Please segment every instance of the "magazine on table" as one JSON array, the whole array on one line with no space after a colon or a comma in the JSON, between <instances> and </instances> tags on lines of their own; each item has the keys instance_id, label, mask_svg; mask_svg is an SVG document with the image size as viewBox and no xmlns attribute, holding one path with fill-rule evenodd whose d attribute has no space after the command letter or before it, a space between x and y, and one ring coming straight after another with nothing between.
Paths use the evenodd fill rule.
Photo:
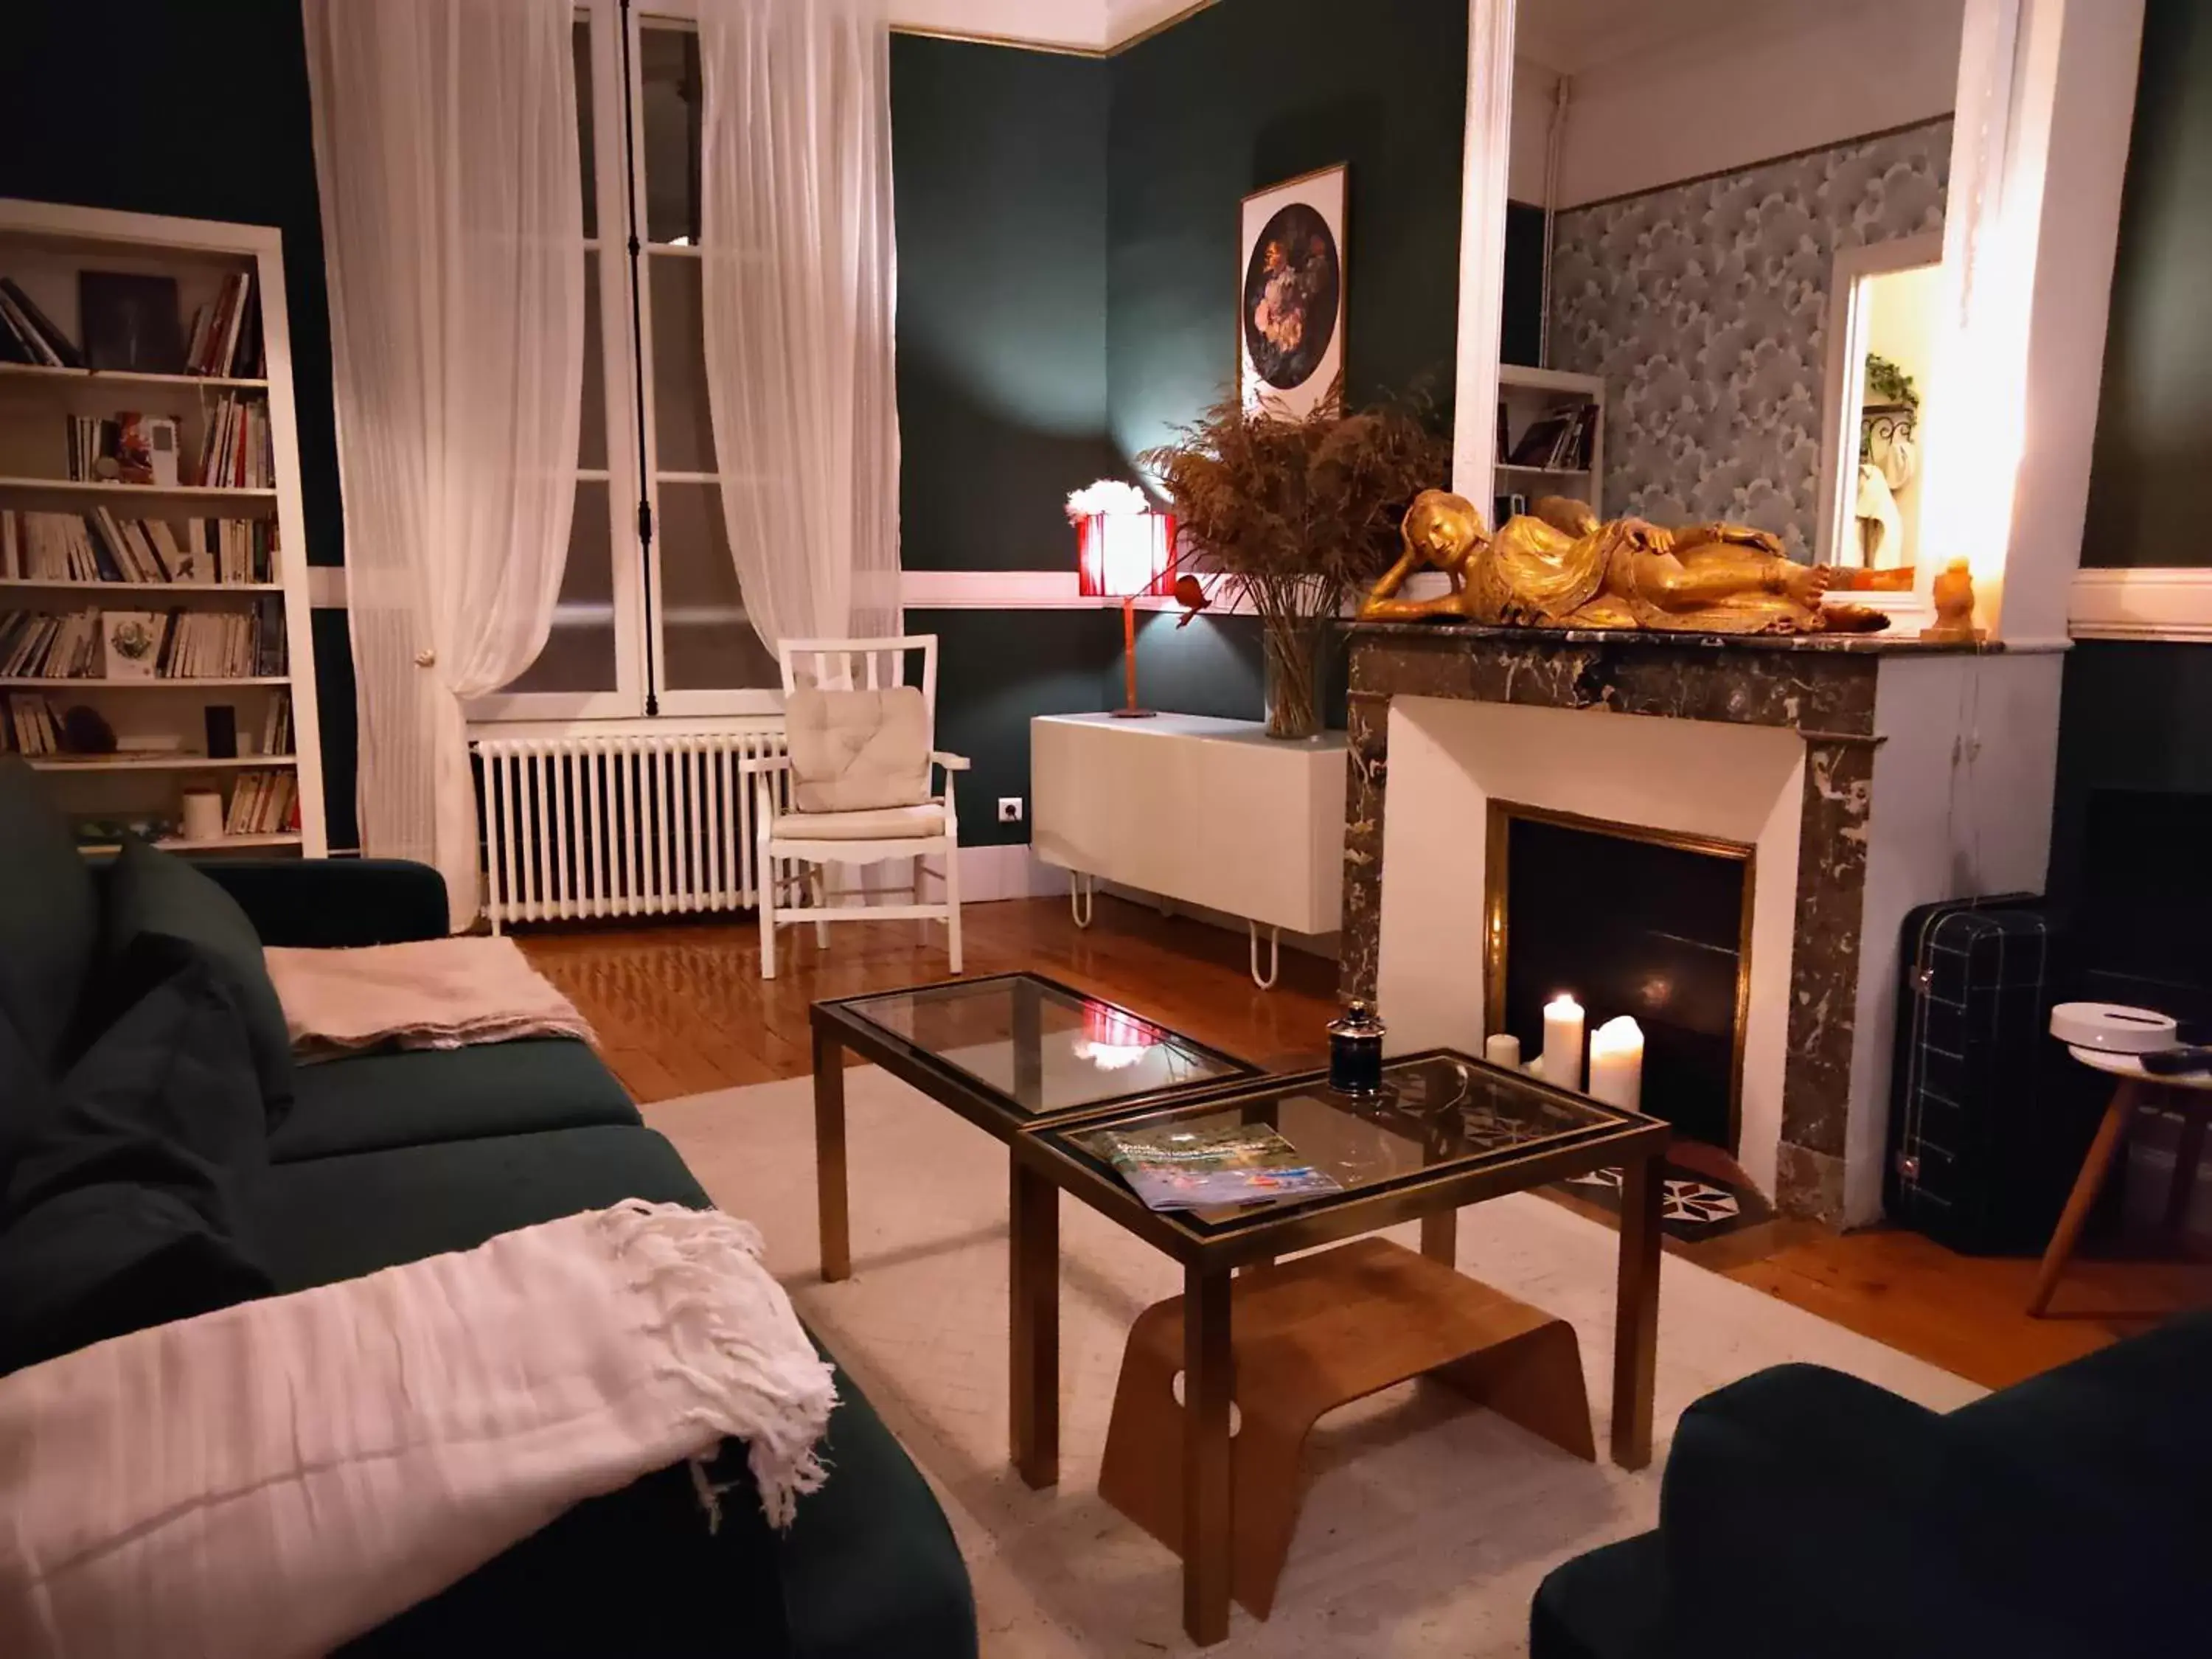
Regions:
<instances>
[{"instance_id":1,"label":"magazine on table","mask_svg":"<svg viewBox=\"0 0 2212 1659\"><path fill-rule=\"evenodd\" d=\"M1094 1139L1117 1171L1149 1207L1157 1210L1200 1209L1273 1200L1340 1191L1339 1182L1311 1164L1276 1130L1263 1124L1185 1127L1166 1125L1136 1132L1101 1131Z\"/></svg>"}]
</instances>

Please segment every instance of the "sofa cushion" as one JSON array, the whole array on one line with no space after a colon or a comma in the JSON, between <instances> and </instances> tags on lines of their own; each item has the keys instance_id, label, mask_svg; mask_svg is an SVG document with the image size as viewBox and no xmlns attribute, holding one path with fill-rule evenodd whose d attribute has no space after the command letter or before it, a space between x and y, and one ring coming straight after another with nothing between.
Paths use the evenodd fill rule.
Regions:
<instances>
[{"instance_id":1,"label":"sofa cushion","mask_svg":"<svg viewBox=\"0 0 2212 1659\"><path fill-rule=\"evenodd\" d=\"M1662 1659L1662 1612L1665 1603L1664 1551L1658 1533L1650 1532L1590 1550L1555 1567L1540 1583L1531 1607L1528 1659Z\"/></svg>"},{"instance_id":2,"label":"sofa cushion","mask_svg":"<svg viewBox=\"0 0 2212 1659\"><path fill-rule=\"evenodd\" d=\"M294 1106L270 1133L270 1157L282 1162L477 1138L602 1125L637 1126L641 1120L620 1085L585 1043L567 1038L532 1038L447 1050L369 1053L297 1067Z\"/></svg>"},{"instance_id":3,"label":"sofa cushion","mask_svg":"<svg viewBox=\"0 0 2212 1659\"><path fill-rule=\"evenodd\" d=\"M793 803L801 813L830 813L915 805L927 799L930 736L927 706L920 688L902 685L882 690L795 690L787 698L787 739L793 775Z\"/></svg>"},{"instance_id":4,"label":"sofa cushion","mask_svg":"<svg viewBox=\"0 0 2212 1659\"><path fill-rule=\"evenodd\" d=\"M64 817L33 769L18 758L0 757L0 879L5 882L6 902L0 905L0 1020L12 1027L33 1066L48 1072L58 1063L70 1034L100 937L97 889ZM0 1141L8 1134L9 1124L0 1121ZM0 1101L0 1118L10 1109Z\"/></svg>"},{"instance_id":5,"label":"sofa cushion","mask_svg":"<svg viewBox=\"0 0 2212 1659\"><path fill-rule=\"evenodd\" d=\"M265 1249L280 1291L300 1290L445 1252L468 1249L500 1233L633 1198L706 1206L709 1201L673 1150L659 1135L641 1127L591 1127L403 1147L276 1164L256 1187L248 1224Z\"/></svg>"},{"instance_id":6,"label":"sofa cushion","mask_svg":"<svg viewBox=\"0 0 2212 1659\"><path fill-rule=\"evenodd\" d=\"M285 1018L264 963L261 941L240 904L204 873L182 860L130 839L110 871L101 929L103 976L124 957L134 940L144 935L183 941L210 962L227 981L244 1019L263 1106L273 1123L290 1104L294 1095L294 1066Z\"/></svg>"},{"instance_id":7,"label":"sofa cushion","mask_svg":"<svg viewBox=\"0 0 2212 1659\"><path fill-rule=\"evenodd\" d=\"M268 1293L270 1276L240 1234L241 1193L265 1161L265 1127L243 1024L226 984L207 963L184 957L105 1030L60 1082L9 1173L0 1213L0 1369L14 1369L106 1339ZM134 958L155 949L149 941L134 948Z\"/></svg>"}]
</instances>

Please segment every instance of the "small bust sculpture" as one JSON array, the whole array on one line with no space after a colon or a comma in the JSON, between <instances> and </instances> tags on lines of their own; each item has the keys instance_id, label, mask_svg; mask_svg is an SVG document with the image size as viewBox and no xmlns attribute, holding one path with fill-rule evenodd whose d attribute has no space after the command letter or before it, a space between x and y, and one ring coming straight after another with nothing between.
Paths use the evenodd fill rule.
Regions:
<instances>
[{"instance_id":1,"label":"small bust sculpture","mask_svg":"<svg viewBox=\"0 0 2212 1659\"><path fill-rule=\"evenodd\" d=\"M1556 497L1541 498L1531 514L1514 516L1492 538L1471 502L1447 492L1430 489L1415 499L1401 523L1404 553L1360 605L1363 621L1446 617L1504 626L1780 634L1879 630L1887 617L1861 607L1823 605L1834 574L1829 567L1801 565L1785 556L1775 537L1748 526L1717 522L1668 530L1634 517L1603 521L1587 503ZM1451 592L1425 601L1398 597L1407 578L1423 568L1442 570L1451 582Z\"/></svg>"}]
</instances>

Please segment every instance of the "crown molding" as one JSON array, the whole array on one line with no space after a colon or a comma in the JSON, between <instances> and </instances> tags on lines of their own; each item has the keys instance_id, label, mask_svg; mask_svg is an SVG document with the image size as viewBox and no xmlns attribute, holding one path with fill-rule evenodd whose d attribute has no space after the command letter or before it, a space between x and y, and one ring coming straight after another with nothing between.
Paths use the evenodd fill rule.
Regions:
<instances>
[{"instance_id":1,"label":"crown molding","mask_svg":"<svg viewBox=\"0 0 2212 1659\"><path fill-rule=\"evenodd\" d=\"M1161 33L1216 4L1220 0L1101 0L1096 30L1028 33L1018 29L971 28L933 19L892 21L891 33L917 37L1099 59L1113 57Z\"/></svg>"}]
</instances>

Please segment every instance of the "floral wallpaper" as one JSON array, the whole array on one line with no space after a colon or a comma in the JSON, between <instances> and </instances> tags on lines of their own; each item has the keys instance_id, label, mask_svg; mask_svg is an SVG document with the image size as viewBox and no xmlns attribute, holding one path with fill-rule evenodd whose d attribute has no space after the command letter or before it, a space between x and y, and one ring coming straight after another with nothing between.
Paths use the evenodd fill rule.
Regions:
<instances>
[{"instance_id":1,"label":"floral wallpaper","mask_svg":"<svg viewBox=\"0 0 2212 1659\"><path fill-rule=\"evenodd\" d=\"M1778 533L1795 558L1810 560L1815 543L1832 259L1837 249L1942 228L1952 126L1947 119L1712 179L1559 214L1555 225L1552 366L1602 377L1607 386L1603 510L1673 525L1723 518Z\"/></svg>"}]
</instances>

